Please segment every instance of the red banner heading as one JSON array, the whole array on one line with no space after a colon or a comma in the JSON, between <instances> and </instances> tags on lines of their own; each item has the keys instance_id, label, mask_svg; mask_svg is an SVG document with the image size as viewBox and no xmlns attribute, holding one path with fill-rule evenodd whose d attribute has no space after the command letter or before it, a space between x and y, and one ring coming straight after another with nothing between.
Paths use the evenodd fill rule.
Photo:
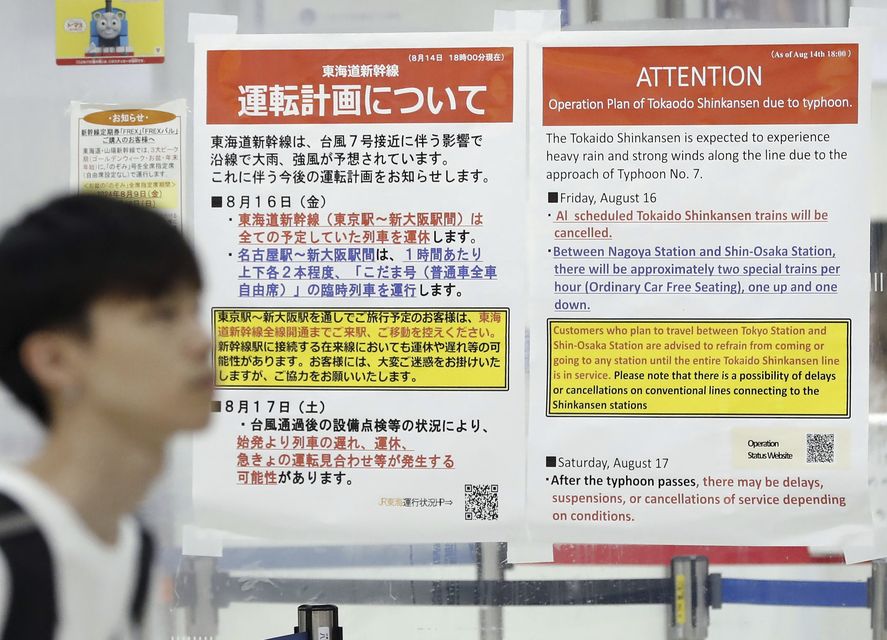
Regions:
<instances>
[{"instance_id":1,"label":"red banner heading","mask_svg":"<svg viewBox=\"0 0 887 640\"><path fill-rule=\"evenodd\" d=\"M513 117L513 51L510 47L495 48L373 49L314 50L228 50L207 52L207 124L430 123L511 122Z\"/></svg>"},{"instance_id":2,"label":"red banner heading","mask_svg":"<svg viewBox=\"0 0 887 640\"><path fill-rule=\"evenodd\" d=\"M823 124L856 123L858 116L858 44L853 44L609 47L548 47L543 50L543 124L549 126L723 124Z\"/></svg>"}]
</instances>

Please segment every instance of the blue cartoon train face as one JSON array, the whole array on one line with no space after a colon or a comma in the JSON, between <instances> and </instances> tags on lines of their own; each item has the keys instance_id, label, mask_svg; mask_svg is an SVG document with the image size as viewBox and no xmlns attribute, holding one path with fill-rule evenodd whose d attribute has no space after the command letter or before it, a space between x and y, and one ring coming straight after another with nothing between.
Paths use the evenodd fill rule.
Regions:
<instances>
[{"instance_id":1,"label":"blue cartoon train face","mask_svg":"<svg viewBox=\"0 0 887 640\"><path fill-rule=\"evenodd\" d=\"M132 56L133 52L129 44L128 29L128 21L124 10L112 7L112 0L106 0L106 7L92 11L90 26L90 41L86 56Z\"/></svg>"}]
</instances>

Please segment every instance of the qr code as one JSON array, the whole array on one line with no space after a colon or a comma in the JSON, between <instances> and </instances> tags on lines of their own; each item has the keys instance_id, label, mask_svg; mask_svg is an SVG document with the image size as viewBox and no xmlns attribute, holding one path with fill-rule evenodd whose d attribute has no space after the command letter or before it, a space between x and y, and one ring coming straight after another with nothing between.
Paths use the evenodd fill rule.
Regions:
<instances>
[{"instance_id":1,"label":"qr code","mask_svg":"<svg viewBox=\"0 0 887 640\"><path fill-rule=\"evenodd\" d=\"M835 463L835 433L808 433L806 436L806 449L807 463Z\"/></svg>"},{"instance_id":2,"label":"qr code","mask_svg":"<svg viewBox=\"0 0 887 640\"><path fill-rule=\"evenodd\" d=\"M482 520L487 521L499 519L499 506L498 485L494 484L477 485L469 484L465 484L465 520Z\"/></svg>"}]
</instances>

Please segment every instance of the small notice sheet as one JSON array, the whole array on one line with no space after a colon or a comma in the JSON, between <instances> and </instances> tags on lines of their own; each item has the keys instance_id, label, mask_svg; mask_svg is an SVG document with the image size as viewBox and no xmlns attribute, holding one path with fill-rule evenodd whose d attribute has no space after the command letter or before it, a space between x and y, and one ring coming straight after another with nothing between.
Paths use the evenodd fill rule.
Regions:
<instances>
[{"instance_id":1,"label":"small notice sheet","mask_svg":"<svg viewBox=\"0 0 887 640\"><path fill-rule=\"evenodd\" d=\"M107 196L155 209L179 228L183 229L185 123L188 109L184 100L176 100L156 105L129 106L88 104L77 102L71 103L71 186L79 192Z\"/></svg>"},{"instance_id":2,"label":"small notice sheet","mask_svg":"<svg viewBox=\"0 0 887 640\"><path fill-rule=\"evenodd\" d=\"M55 0L56 64L61 65L155 64L165 62L164 0Z\"/></svg>"}]
</instances>

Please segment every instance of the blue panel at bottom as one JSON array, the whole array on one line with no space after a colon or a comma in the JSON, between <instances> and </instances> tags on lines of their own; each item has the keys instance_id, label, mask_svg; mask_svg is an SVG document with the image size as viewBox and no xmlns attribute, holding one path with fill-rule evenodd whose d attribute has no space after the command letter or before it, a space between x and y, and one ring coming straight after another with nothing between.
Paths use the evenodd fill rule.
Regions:
<instances>
[{"instance_id":1,"label":"blue panel at bottom","mask_svg":"<svg viewBox=\"0 0 887 640\"><path fill-rule=\"evenodd\" d=\"M832 582L726 579L722 580L723 603L816 607L868 607L867 583L863 582Z\"/></svg>"}]
</instances>

